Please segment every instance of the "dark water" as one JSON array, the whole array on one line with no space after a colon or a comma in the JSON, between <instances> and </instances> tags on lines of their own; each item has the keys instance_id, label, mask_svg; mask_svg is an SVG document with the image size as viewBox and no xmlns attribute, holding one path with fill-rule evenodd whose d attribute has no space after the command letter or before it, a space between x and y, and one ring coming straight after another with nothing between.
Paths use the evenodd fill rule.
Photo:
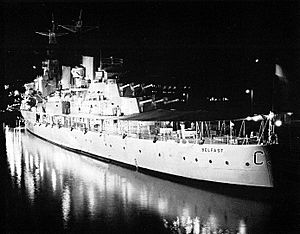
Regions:
<instances>
[{"instance_id":1,"label":"dark water","mask_svg":"<svg viewBox=\"0 0 300 234\"><path fill-rule=\"evenodd\" d=\"M2 233L28 232L51 233L67 232L94 233L247 233L296 233L299 226L299 211L295 186L275 193L268 200L242 198L233 194L229 195L213 192L207 188L203 189L183 185L104 163L62 149L37 138L28 133L6 128L1 136L1 189L4 193L3 204L4 202L4 222L1 226Z\"/></svg>"}]
</instances>

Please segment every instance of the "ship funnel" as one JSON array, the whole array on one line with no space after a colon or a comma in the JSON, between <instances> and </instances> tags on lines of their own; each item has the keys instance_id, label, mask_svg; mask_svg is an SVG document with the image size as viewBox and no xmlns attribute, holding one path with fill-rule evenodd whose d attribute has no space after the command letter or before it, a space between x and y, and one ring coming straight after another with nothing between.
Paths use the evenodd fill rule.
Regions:
<instances>
[{"instance_id":1,"label":"ship funnel","mask_svg":"<svg viewBox=\"0 0 300 234\"><path fill-rule=\"evenodd\" d=\"M90 56L82 56L82 64L85 68L86 72L85 77L86 80L94 80L94 58Z\"/></svg>"}]
</instances>

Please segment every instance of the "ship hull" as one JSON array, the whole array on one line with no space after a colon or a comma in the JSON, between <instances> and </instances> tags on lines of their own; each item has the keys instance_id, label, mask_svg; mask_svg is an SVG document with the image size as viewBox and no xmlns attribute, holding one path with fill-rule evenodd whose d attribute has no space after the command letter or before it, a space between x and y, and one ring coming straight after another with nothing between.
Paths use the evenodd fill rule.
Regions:
<instances>
[{"instance_id":1,"label":"ship hull","mask_svg":"<svg viewBox=\"0 0 300 234\"><path fill-rule=\"evenodd\" d=\"M67 149L91 156L100 160L119 164L128 167L132 167L138 170L146 170L189 179L230 184L263 187L273 187L273 180L270 154L272 145L237 145L215 144L204 144L178 143L174 141L156 141L123 136L92 132L85 132L79 130L36 123L25 117L31 114L27 111L22 113L25 119L25 127L33 134L52 143Z\"/></svg>"}]
</instances>

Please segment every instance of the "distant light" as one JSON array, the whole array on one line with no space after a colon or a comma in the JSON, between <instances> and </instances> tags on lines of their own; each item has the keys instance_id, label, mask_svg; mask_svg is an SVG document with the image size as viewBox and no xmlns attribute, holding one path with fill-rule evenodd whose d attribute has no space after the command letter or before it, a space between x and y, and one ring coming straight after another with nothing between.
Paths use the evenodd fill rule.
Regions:
<instances>
[{"instance_id":1,"label":"distant light","mask_svg":"<svg viewBox=\"0 0 300 234\"><path fill-rule=\"evenodd\" d=\"M259 61L259 59L256 59L255 62L258 63Z\"/></svg>"},{"instance_id":2,"label":"distant light","mask_svg":"<svg viewBox=\"0 0 300 234\"><path fill-rule=\"evenodd\" d=\"M282 121L281 120L277 120L276 119L275 124L276 127L280 127L282 125Z\"/></svg>"},{"instance_id":3,"label":"distant light","mask_svg":"<svg viewBox=\"0 0 300 234\"><path fill-rule=\"evenodd\" d=\"M248 88L245 92L248 94L249 92L250 94L250 90Z\"/></svg>"},{"instance_id":4,"label":"distant light","mask_svg":"<svg viewBox=\"0 0 300 234\"><path fill-rule=\"evenodd\" d=\"M248 121L252 120L252 117L249 116L245 119Z\"/></svg>"},{"instance_id":5,"label":"distant light","mask_svg":"<svg viewBox=\"0 0 300 234\"><path fill-rule=\"evenodd\" d=\"M287 115L291 116L293 113L291 112L287 112Z\"/></svg>"},{"instance_id":6,"label":"distant light","mask_svg":"<svg viewBox=\"0 0 300 234\"><path fill-rule=\"evenodd\" d=\"M36 66L31 67L34 69L36 69Z\"/></svg>"}]
</instances>

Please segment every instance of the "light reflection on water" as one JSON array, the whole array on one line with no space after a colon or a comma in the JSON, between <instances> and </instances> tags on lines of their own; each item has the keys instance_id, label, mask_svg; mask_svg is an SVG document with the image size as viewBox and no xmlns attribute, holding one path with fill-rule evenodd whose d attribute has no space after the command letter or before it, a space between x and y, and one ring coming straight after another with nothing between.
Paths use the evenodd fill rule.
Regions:
<instances>
[{"instance_id":1,"label":"light reflection on water","mask_svg":"<svg viewBox=\"0 0 300 234\"><path fill-rule=\"evenodd\" d=\"M27 133L23 133L12 130L6 130L6 145L8 162L12 180L12 184L16 185L18 190L25 191L25 196L33 208L39 215L46 210L48 212L50 205L54 216L61 221L61 229L97 230L98 228L110 232L117 230L123 230L119 233L138 229L137 226L148 233L155 233L159 231L178 233L258 233L267 222L271 211L270 205L264 202L247 200L223 195L167 181L108 164L67 151L41 140Z\"/></svg>"}]
</instances>

